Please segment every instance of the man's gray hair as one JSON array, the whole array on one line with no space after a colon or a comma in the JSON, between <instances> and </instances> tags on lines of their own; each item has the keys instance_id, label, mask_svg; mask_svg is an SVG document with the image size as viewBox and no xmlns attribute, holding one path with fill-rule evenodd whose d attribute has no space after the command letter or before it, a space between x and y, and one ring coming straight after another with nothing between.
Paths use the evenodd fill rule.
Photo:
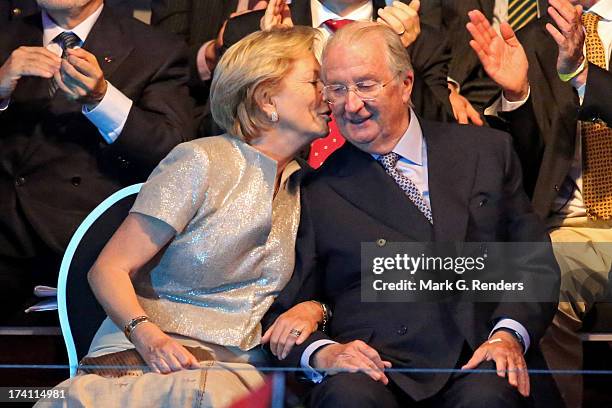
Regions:
<instances>
[{"instance_id":1,"label":"man's gray hair","mask_svg":"<svg viewBox=\"0 0 612 408\"><path fill-rule=\"evenodd\" d=\"M336 46L344 46L365 41L379 41L386 44L386 53L389 67L392 72L403 73L413 70L409 54L403 45L399 36L388 26L374 22L355 22L345 26L336 32L328 41L323 51L322 58L322 65L325 66L325 62L329 50Z\"/></svg>"}]
</instances>

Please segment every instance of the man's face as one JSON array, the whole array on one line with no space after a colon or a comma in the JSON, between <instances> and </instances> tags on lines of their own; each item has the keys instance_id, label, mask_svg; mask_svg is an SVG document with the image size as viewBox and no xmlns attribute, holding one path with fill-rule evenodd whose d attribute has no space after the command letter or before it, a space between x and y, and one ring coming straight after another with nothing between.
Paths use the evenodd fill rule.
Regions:
<instances>
[{"instance_id":1,"label":"man's face","mask_svg":"<svg viewBox=\"0 0 612 408\"><path fill-rule=\"evenodd\" d=\"M40 8L48 10L66 10L75 8L79 8L84 6L93 0L36 0Z\"/></svg>"},{"instance_id":2,"label":"man's face","mask_svg":"<svg viewBox=\"0 0 612 408\"><path fill-rule=\"evenodd\" d=\"M375 100L362 101L352 90L348 92L343 102L333 103L331 107L340 131L344 137L360 149L367 152L380 154L389 152L399 140L409 125L409 104L414 74L394 72L390 69L387 59L385 46L381 46L382 42L370 37L349 45L337 44L327 51L323 68L323 78L325 85L338 84L348 86L367 81L373 81L385 85Z\"/></svg>"}]
</instances>

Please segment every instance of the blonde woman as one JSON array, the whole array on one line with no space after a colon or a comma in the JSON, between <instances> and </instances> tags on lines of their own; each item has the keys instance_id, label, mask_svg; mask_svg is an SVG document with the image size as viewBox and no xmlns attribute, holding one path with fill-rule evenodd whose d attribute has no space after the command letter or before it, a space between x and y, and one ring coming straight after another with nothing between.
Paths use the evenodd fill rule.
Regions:
<instances>
[{"instance_id":1,"label":"blonde woman","mask_svg":"<svg viewBox=\"0 0 612 408\"><path fill-rule=\"evenodd\" d=\"M261 384L262 376L251 364L262 361L260 320L291 275L294 267L294 245L300 216L299 183L302 171L295 155L313 140L327 135L330 110L322 100L318 64L312 51L317 39L314 29L303 27L285 27L251 34L228 50L216 68L211 90L212 111L215 120L228 131L222 136L201 139L179 145L160 163L143 187L129 215L103 250L88 276L93 291L108 315L95 337L85 363L98 364L141 358L148 370L114 372L110 370L105 374L120 378L113 380L94 374L96 369L81 368L82 374L60 385L68 387L68 404L77 401L86 406L225 406ZM297 305L300 325L308 335L324 317L321 306L313 301Z\"/></svg>"}]
</instances>

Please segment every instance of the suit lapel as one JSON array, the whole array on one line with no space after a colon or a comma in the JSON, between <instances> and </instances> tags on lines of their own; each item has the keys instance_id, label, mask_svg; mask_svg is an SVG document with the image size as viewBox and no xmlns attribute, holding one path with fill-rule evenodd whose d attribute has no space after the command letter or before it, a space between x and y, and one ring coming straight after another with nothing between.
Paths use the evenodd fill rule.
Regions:
<instances>
[{"instance_id":1,"label":"suit lapel","mask_svg":"<svg viewBox=\"0 0 612 408\"><path fill-rule=\"evenodd\" d=\"M385 0L372 0L373 6L373 16L372 20L375 22L378 16L378 11L380 8L384 8L386 5L386 4Z\"/></svg>"},{"instance_id":2,"label":"suit lapel","mask_svg":"<svg viewBox=\"0 0 612 408\"><path fill-rule=\"evenodd\" d=\"M334 163L339 163L335 176L328 178L330 187L340 195L355 206L388 227L416 240L430 239L431 233L430 224L423 215L409 199L390 176L386 174L381 165L370 155L361 151L347 142L335 155Z\"/></svg>"},{"instance_id":3,"label":"suit lapel","mask_svg":"<svg viewBox=\"0 0 612 408\"><path fill-rule=\"evenodd\" d=\"M36 101L35 104L39 104L42 100L50 100L49 95L49 80L44 78L29 76L20 79L13 95L14 100L31 101ZM42 47L43 41L43 33L41 12L34 15L24 18L23 30L19 33L18 44L15 44L15 49L19 46L23 46Z\"/></svg>"},{"instance_id":4,"label":"suit lapel","mask_svg":"<svg viewBox=\"0 0 612 408\"><path fill-rule=\"evenodd\" d=\"M479 4L480 4L480 8L489 21L491 21L493 17L494 8L495 2L494 0L478 0Z\"/></svg>"},{"instance_id":5,"label":"suit lapel","mask_svg":"<svg viewBox=\"0 0 612 408\"><path fill-rule=\"evenodd\" d=\"M115 71L125 58L129 55L133 48L133 44L127 36L123 35L120 22L118 18L110 7L105 6L100 16L94 25L83 47L83 48L95 55L106 79L110 80Z\"/></svg>"},{"instance_id":6,"label":"suit lapel","mask_svg":"<svg viewBox=\"0 0 612 408\"><path fill-rule=\"evenodd\" d=\"M555 66L549 61L556 61L557 57L556 45L545 29L545 22L551 20L547 19L538 25L538 38L550 46L535 47L537 51L535 58L539 67L530 68L531 77L529 82L540 87L550 87L540 92L532 92L534 111L539 123L548 124L552 127L558 127L558 132L551 132L551 129L543 129L545 139L549 139L553 134L564 133L556 142L569 145L563 147L564 151L573 152L575 144L576 120L579 104L578 97L571 84L562 82L558 77ZM544 74L546 78L543 82L538 71ZM546 140L547 144L552 141Z\"/></svg>"},{"instance_id":7,"label":"suit lapel","mask_svg":"<svg viewBox=\"0 0 612 408\"><path fill-rule=\"evenodd\" d=\"M295 25L302 25L312 27L312 15L309 0L297 0L292 3L291 8L292 19L293 19Z\"/></svg>"},{"instance_id":8,"label":"suit lapel","mask_svg":"<svg viewBox=\"0 0 612 408\"><path fill-rule=\"evenodd\" d=\"M477 160L473 159L457 145L453 143L449 146L449 142L453 141L452 135L444 134L440 124L420 119L420 123L427 146L428 180L433 219L434 239L439 242L464 241L466 233L468 216L468 206L471 188L474 181Z\"/></svg>"}]
</instances>

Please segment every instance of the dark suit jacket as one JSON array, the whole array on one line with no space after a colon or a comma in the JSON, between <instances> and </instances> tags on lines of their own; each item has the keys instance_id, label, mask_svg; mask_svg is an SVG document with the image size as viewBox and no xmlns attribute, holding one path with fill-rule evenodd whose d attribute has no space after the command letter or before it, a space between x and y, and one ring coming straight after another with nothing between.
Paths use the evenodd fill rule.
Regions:
<instances>
[{"instance_id":1,"label":"dark suit jacket","mask_svg":"<svg viewBox=\"0 0 612 408\"><path fill-rule=\"evenodd\" d=\"M181 43L131 18L121 18L106 5L84 44L84 48L96 56L107 80L134 102L122 131L115 143L107 144L96 128L82 113L80 104L70 101L59 90L52 99L48 96L49 81L42 78L27 77L20 79L7 109L0 113L0 245L0 255L32 256L37 235L48 247L61 254L76 227L97 204L113 192L126 185L144 180L161 159L178 143L193 138L191 101L186 86L188 73L186 52ZM4 62L13 50L20 46L41 46L43 34L40 13L10 24L0 37L0 61Z\"/></svg>"},{"instance_id":2,"label":"dark suit jacket","mask_svg":"<svg viewBox=\"0 0 612 408\"><path fill-rule=\"evenodd\" d=\"M447 65L450 59L445 39L437 30L430 26L422 25L422 32L415 42L410 46L409 51L415 72L415 82L412 94L412 101L415 106L415 111L422 116L433 120L454 121L448 97L449 93L447 87ZM224 46L229 47L250 33L259 30L260 20L263 15L264 11L258 11L231 18L226 28L224 39ZM299 25L312 26L312 18L309 0L294 0L291 5L291 12L294 24ZM375 19L377 15L377 10L385 5L384 1L374 0Z\"/></svg>"},{"instance_id":3,"label":"dark suit jacket","mask_svg":"<svg viewBox=\"0 0 612 408\"><path fill-rule=\"evenodd\" d=\"M284 363L299 367L301 354L314 341L327 338L342 342L361 339L373 347L396 368L453 368L457 366L462 347L466 344L473 350L486 340L496 321L505 316L523 324L529 333L533 350L555 314L556 303L465 303L454 302L418 303L361 303L361 243L382 240L389 242L444 242L549 241L545 228L533 212L522 187L518 158L513 151L508 135L489 129L438 123L420 120L426 141L430 197L434 222L432 227L372 156L347 143L330 157L321 168L304 182L302 193L302 216L298 234L296 267L291 280L276 299L262 323L265 330L282 313L299 302L315 299L328 303L334 312L328 332L315 331L301 346L294 346ZM391 379L412 398L421 400L437 393L449 378L447 373L428 374L398 373L389 373ZM557 293L559 283L558 272L549 244L544 244L547 249L526 255L527 274L541 277L550 284L551 293Z\"/></svg>"},{"instance_id":4,"label":"dark suit jacket","mask_svg":"<svg viewBox=\"0 0 612 408\"><path fill-rule=\"evenodd\" d=\"M608 124L608 126L612 126L612 105L610 102L610 95L612 95L612 73L601 68L593 64L589 64L589 70L585 95L581 106L580 119L585 120L602 120Z\"/></svg>"},{"instance_id":5,"label":"dark suit jacket","mask_svg":"<svg viewBox=\"0 0 612 408\"><path fill-rule=\"evenodd\" d=\"M197 54L203 44L208 41L216 38L222 25L236 9L238 0L151 0L151 24L182 37L189 47L189 55L190 77L189 86L190 94L196 101L195 113L198 136L208 136L223 133L222 129L215 125L208 104L211 81L201 81L197 67Z\"/></svg>"},{"instance_id":6,"label":"dark suit jacket","mask_svg":"<svg viewBox=\"0 0 612 408\"><path fill-rule=\"evenodd\" d=\"M8 22L14 19L19 18L25 17L36 13L38 9L37 4L35 0L0 0L0 27L4 28ZM18 9L17 13L13 12Z\"/></svg>"},{"instance_id":7,"label":"dark suit jacket","mask_svg":"<svg viewBox=\"0 0 612 408\"><path fill-rule=\"evenodd\" d=\"M529 24L519 31L517 35L526 52L529 63L529 80L531 88L531 97L523 107L501 116L508 119L509 131L513 135L515 148L521 160L526 191L531 196L534 209L543 219L550 215L552 205L570 169L575 151L576 134L579 105L579 98L570 83L561 82L557 74L556 66L558 47L545 28L545 24L551 20L546 17Z\"/></svg>"}]
</instances>

